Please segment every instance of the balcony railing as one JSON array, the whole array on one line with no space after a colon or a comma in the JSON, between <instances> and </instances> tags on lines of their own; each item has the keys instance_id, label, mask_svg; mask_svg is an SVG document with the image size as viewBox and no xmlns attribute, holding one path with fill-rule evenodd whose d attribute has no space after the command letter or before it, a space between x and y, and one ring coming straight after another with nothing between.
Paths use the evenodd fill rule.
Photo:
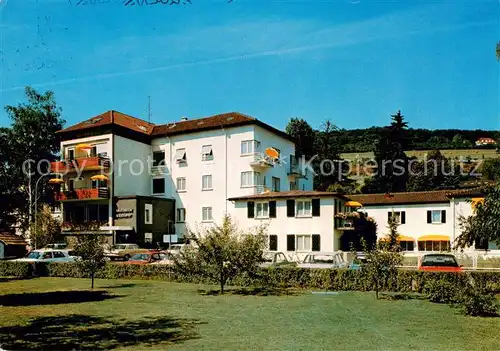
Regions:
<instances>
[{"instance_id":1,"label":"balcony railing","mask_svg":"<svg viewBox=\"0 0 500 351\"><path fill-rule=\"evenodd\" d=\"M99 170L106 169L110 167L110 159L106 157L100 156L96 156L92 157L87 157L81 158L69 159L53 162L51 164L51 171L54 173L66 173L75 172L78 170L84 170L82 171L91 170Z\"/></svg>"},{"instance_id":2,"label":"balcony railing","mask_svg":"<svg viewBox=\"0 0 500 351\"><path fill-rule=\"evenodd\" d=\"M109 198L109 188L99 188L95 189L83 188L81 189L77 189L70 191L64 191L56 194L56 201L77 200L101 199L105 199Z\"/></svg>"},{"instance_id":3,"label":"balcony railing","mask_svg":"<svg viewBox=\"0 0 500 351\"><path fill-rule=\"evenodd\" d=\"M254 187L255 191L255 195L261 194L272 190L268 187L263 185L257 185L255 186Z\"/></svg>"},{"instance_id":4,"label":"balcony railing","mask_svg":"<svg viewBox=\"0 0 500 351\"><path fill-rule=\"evenodd\" d=\"M274 167L274 163L271 159L266 156L262 154L255 154L251 160L250 162L250 166L256 168L269 168Z\"/></svg>"},{"instance_id":5,"label":"balcony railing","mask_svg":"<svg viewBox=\"0 0 500 351\"><path fill-rule=\"evenodd\" d=\"M152 166L151 169L151 175L154 176L158 176L165 175L166 173L166 166Z\"/></svg>"},{"instance_id":6,"label":"balcony railing","mask_svg":"<svg viewBox=\"0 0 500 351\"><path fill-rule=\"evenodd\" d=\"M340 230L354 230L355 228L353 219L348 219L336 218L334 219L335 223L335 229Z\"/></svg>"}]
</instances>

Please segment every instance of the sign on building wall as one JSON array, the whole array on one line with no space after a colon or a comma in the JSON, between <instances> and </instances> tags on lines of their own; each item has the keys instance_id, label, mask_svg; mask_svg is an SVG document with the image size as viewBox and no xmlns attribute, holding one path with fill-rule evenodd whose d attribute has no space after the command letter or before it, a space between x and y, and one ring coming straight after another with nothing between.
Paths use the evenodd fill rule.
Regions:
<instances>
[{"instance_id":1,"label":"sign on building wall","mask_svg":"<svg viewBox=\"0 0 500 351\"><path fill-rule=\"evenodd\" d=\"M116 210L116 218L132 218L134 213L134 209L125 208L121 208Z\"/></svg>"}]
</instances>

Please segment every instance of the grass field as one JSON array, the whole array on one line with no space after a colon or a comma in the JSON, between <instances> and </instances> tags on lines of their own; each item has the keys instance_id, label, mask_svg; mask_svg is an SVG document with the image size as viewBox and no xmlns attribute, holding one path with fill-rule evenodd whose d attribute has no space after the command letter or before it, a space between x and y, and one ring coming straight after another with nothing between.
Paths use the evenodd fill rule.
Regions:
<instances>
[{"instance_id":1,"label":"grass field","mask_svg":"<svg viewBox=\"0 0 500 351\"><path fill-rule=\"evenodd\" d=\"M498 349L500 342L500 318L478 318L461 316L456 310L446 305L439 305L420 300L376 301L372 293L341 292L337 295L317 295L306 292L292 296L249 296L232 294L221 296L202 295L198 290L211 287L151 281L97 280L96 291L88 292L89 281L69 278L42 278L42 279L2 281L0 293L0 346L7 349L58 349L197 350L445 350L487 350Z\"/></svg>"}]
</instances>

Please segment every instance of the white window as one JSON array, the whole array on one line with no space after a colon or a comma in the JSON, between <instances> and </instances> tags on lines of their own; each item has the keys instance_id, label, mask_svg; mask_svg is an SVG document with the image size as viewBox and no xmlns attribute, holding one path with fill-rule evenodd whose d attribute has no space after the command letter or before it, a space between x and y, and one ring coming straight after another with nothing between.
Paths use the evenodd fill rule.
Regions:
<instances>
[{"instance_id":1,"label":"white window","mask_svg":"<svg viewBox=\"0 0 500 351\"><path fill-rule=\"evenodd\" d=\"M254 180L253 184L256 185L265 185L265 177L262 178L260 173L258 172L254 172Z\"/></svg>"},{"instance_id":2,"label":"white window","mask_svg":"<svg viewBox=\"0 0 500 351\"><path fill-rule=\"evenodd\" d=\"M311 236L309 235L297 235L296 238L296 250L299 251L311 251Z\"/></svg>"},{"instance_id":3,"label":"white window","mask_svg":"<svg viewBox=\"0 0 500 351\"><path fill-rule=\"evenodd\" d=\"M297 201L297 212L296 210L297 216L311 216L311 201L309 200L305 200L307 201Z\"/></svg>"},{"instance_id":4,"label":"white window","mask_svg":"<svg viewBox=\"0 0 500 351\"><path fill-rule=\"evenodd\" d=\"M176 179L176 183L177 191L186 191L186 178L184 177L180 177Z\"/></svg>"},{"instance_id":5,"label":"white window","mask_svg":"<svg viewBox=\"0 0 500 351\"><path fill-rule=\"evenodd\" d=\"M213 160L213 154L212 145L203 145L202 148L201 155L202 153L202 161L206 161Z\"/></svg>"},{"instance_id":6,"label":"white window","mask_svg":"<svg viewBox=\"0 0 500 351\"><path fill-rule=\"evenodd\" d=\"M269 203L265 202L261 203L257 203L255 204L256 208L256 218L268 218L269 216Z\"/></svg>"},{"instance_id":7,"label":"white window","mask_svg":"<svg viewBox=\"0 0 500 351\"><path fill-rule=\"evenodd\" d=\"M186 149L182 148L183 149L177 149L175 154L175 158L177 163L181 163L186 162L187 158L186 157Z\"/></svg>"},{"instance_id":8,"label":"white window","mask_svg":"<svg viewBox=\"0 0 500 351\"><path fill-rule=\"evenodd\" d=\"M145 214L144 212L145 220L145 224L153 224L153 205L151 204L145 204Z\"/></svg>"},{"instance_id":9,"label":"white window","mask_svg":"<svg viewBox=\"0 0 500 351\"><path fill-rule=\"evenodd\" d=\"M255 140L247 140L241 142L241 155L246 155L256 153L260 151L260 142Z\"/></svg>"},{"instance_id":10,"label":"white window","mask_svg":"<svg viewBox=\"0 0 500 351\"><path fill-rule=\"evenodd\" d=\"M253 172L249 171L245 172L241 172L241 187L253 186Z\"/></svg>"},{"instance_id":11,"label":"white window","mask_svg":"<svg viewBox=\"0 0 500 351\"><path fill-rule=\"evenodd\" d=\"M399 224L403 224L402 221L402 212L398 211L399 212L389 212L389 217L394 218L396 223Z\"/></svg>"},{"instance_id":12,"label":"white window","mask_svg":"<svg viewBox=\"0 0 500 351\"><path fill-rule=\"evenodd\" d=\"M177 208L176 219L176 220L178 223L182 223L185 222L186 211L185 208Z\"/></svg>"},{"instance_id":13,"label":"white window","mask_svg":"<svg viewBox=\"0 0 500 351\"><path fill-rule=\"evenodd\" d=\"M202 221L211 221L213 220L212 213L212 207L202 207Z\"/></svg>"},{"instance_id":14,"label":"white window","mask_svg":"<svg viewBox=\"0 0 500 351\"><path fill-rule=\"evenodd\" d=\"M203 175L202 178L202 190L212 190L212 175Z\"/></svg>"},{"instance_id":15,"label":"white window","mask_svg":"<svg viewBox=\"0 0 500 351\"><path fill-rule=\"evenodd\" d=\"M440 210L432 210L431 213L431 219L432 223L442 223L442 211Z\"/></svg>"}]
</instances>

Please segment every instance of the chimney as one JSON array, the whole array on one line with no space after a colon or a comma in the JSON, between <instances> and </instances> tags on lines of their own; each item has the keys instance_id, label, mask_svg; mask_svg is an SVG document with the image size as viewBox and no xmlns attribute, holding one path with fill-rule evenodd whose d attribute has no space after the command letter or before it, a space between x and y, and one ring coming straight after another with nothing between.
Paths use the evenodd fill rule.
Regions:
<instances>
[{"instance_id":1,"label":"chimney","mask_svg":"<svg viewBox=\"0 0 500 351\"><path fill-rule=\"evenodd\" d=\"M186 121L189 119L186 117L181 117L181 121Z\"/></svg>"}]
</instances>

